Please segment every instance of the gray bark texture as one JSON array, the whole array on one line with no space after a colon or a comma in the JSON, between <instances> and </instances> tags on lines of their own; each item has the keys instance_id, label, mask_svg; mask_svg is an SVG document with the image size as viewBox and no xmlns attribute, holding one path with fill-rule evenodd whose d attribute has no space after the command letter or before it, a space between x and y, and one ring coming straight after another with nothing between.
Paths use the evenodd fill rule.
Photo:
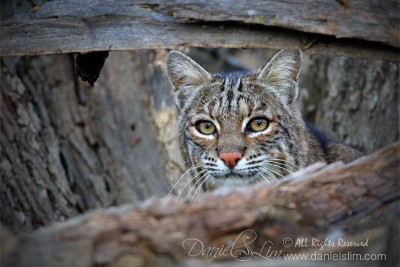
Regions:
<instances>
[{"instance_id":1,"label":"gray bark texture","mask_svg":"<svg viewBox=\"0 0 400 267\"><path fill-rule=\"evenodd\" d=\"M150 87L162 91L161 95L168 93L169 86L165 81L160 65L154 57L155 52L149 51L144 53L116 53L110 57L95 88L91 88L85 84L78 81L73 72L73 62L68 55L46 57L26 58L20 59L13 68L3 62L1 66L1 134L0 138L1 168L1 221L14 231L28 231L53 221L68 218L86 210L141 200L154 195L160 196L169 192L169 186L164 174L161 148L157 142L157 129L152 117L152 99Z\"/></svg>"},{"instance_id":2,"label":"gray bark texture","mask_svg":"<svg viewBox=\"0 0 400 267\"><path fill-rule=\"evenodd\" d=\"M366 153L370 153L383 146L399 140L399 75L400 71L399 64L377 60L368 60L344 57L331 57L311 56L306 60L303 70L304 76L302 81L303 113L307 119L316 125L322 130L342 141Z\"/></svg>"},{"instance_id":3,"label":"gray bark texture","mask_svg":"<svg viewBox=\"0 0 400 267\"><path fill-rule=\"evenodd\" d=\"M319 0L297 1L257 1L245 2L233 0L197 1L176 0L172 1L91 0L84 1L76 0L58 0L36 5L31 9L1 22L0 33L2 37L0 44L0 56L35 55L113 50L131 50L145 48L166 48L182 46L242 48L270 48L279 49L283 47L306 50L311 54L321 54L351 56L399 61L398 0L378 1L374 0L332 1Z\"/></svg>"},{"instance_id":4,"label":"gray bark texture","mask_svg":"<svg viewBox=\"0 0 400 267\"><path fill-rule=\"evenodd\" d=\"M376 1L372 0L334 1L315 0L311 1L260 1L246 2L231 0L221 0L217 1L199 0L195 2L178 0L167 1L157 0L151 0L146 3L150 9L178 18L212 22L231 21L294 29L299 31L316 33L343 38L356 38L385 43L398 48L399 33L396 28L400 21L397 11L399 7L399 1Z\"/></svg>"}]
</instances>

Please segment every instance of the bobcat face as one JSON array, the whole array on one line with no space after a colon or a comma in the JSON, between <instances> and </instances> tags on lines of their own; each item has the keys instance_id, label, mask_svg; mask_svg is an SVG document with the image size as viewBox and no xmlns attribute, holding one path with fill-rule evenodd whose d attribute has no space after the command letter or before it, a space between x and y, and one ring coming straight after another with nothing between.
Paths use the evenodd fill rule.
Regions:
<instances>
[{"instance_id":1,"label":"bobcat face","mask_svg":"<svg viewBox=\"0 0 400 267\"><path fill-rule=\"evenodd\" d=\"M274 56L264 68L246 73L234 73L226 75L209 73L187 56L175 51L169 53L166 60L166 67L168 76L175 88L175 100L179 112L178 125L182 153L186 161L190 162L193 176L194 188L210 189L222 186L243 185L262 180L270 181L277 179L302 167L306 164L307 148L304 123L299 112L296 101L298 94L297 80L301 62L301 51L282 51Z\"/></svg>"}]
</instances>

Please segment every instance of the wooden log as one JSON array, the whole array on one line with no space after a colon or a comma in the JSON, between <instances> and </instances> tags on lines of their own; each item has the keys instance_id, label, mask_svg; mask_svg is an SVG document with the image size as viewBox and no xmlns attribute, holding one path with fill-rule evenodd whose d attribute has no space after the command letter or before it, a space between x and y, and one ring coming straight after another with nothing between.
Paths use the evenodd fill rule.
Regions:
<instances>
[{"instance_id":1,"label":"wooden log","mask_svg":"<svg viewBox=\"0 0 400 267\"><path fill-rule=\"evenodd\" d=\"M217 1L201 0L196 1L178 0L167 1L157 0L149 0L143 5L151 9L177 18L213 22L218 21L222 22L231 21L292 29L300 31L334 36L338 38L354 38L384 43L395 47L399 47L399 34L398 27L400 20L398 13L400 1L376 1L372 0L332 1L321 0L309 1L274 1L270 0L249 2L232 0L221 0Z\"/></svg>"},{"instance_id":2,"label":"wooden log","mask_svg":"<svg viewBox=\"0 0 400 267\"><path fill-rule=\"evenodd\" d=\"M154 266L158 265L171 266L187 260L188 253L199 253L199 258L215 257L230 260L245 260L256 256L255 251L274 259L285 254L301 251L305 248L287 244L284 240L290 237L293 242L299 238L315 238L323 240L339 236L345 239L350 235L368 232L357 242L368 242L365 238L379 239L385 241L387 236L375 228L398 222L399 186L399 162L400 142L396 142L370 155L348 164L336 163L326 166L318 164L298 172L272 185L262 183L245 187L207 193L188 201L177 201L172 197L157 199L151 199L141 204L100 210L36 231L30 235L19 238L17 247L2 258L5 262L12 257L14 266ZM197 239L206 247L229 248L232 252L223 257L214 251L201 255L201 249L193 247ZM398 243L398 231L392 234ZM237 238L245 234L250 240ZM247 245L238 248L239 241ZM265 245L273 250L266 251ZM201 266L196 263L187 266ZM361 252L364 247L357 247ZM370 244L368 250L375 246Z\"/></svg>"},{"instance_id":3,"label":"wooden log","mask_svg":"<svg viewBox=\"0 0 400 267\"><path fill-rule=\"evenodd\" d=\"M0 56L30 55L115 50L129 50L143 48L161 48L183 46L212 47L269 48L279 49L283 47L304 50L311 54L325 54L341 56L362 57L395 61L399 61L399 57L396 9L391 7L396 5L397 0L385 1L381 9L372 1L363 2L359 11L361 1L351 1L346 8L333 0L331 4L326 3L320 7L313 1L312 9L307 8L307 3L299 2L291 2L287 3L267 1L262 5L255 2L251 4L247 3L244 10L240 1L223 1L213 6L206 1L174 1L168 4L163 1L130 1L126 0L110 1L98 1L61 0L44 3L37 11L22 14L1 22ZM224 4L232 8L229 12L223 11ZM331 36L344 37L348 39L338 39ZM304 10L310 11L303 15ZM328 5L329 11L324 11ZM362 42L359 38L367 40Z\"/></svg>"}]
</instances>

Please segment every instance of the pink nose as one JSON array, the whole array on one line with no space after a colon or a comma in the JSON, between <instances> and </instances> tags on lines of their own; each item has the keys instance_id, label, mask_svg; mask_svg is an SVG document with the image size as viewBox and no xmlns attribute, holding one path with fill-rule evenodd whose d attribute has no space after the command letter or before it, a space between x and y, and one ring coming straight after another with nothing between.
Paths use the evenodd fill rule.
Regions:
<instances>
[{"instance_id":1,"label":"pink nose","mask_svg":"<svg viewBox=\"0 0 400 267\"><path fill-rule=\"evenodd\" d=\"M225 165L229 167L230 168L234 168L239 160L243 157L242 156L241 154L237 152L232 152L234 153L221 153L219 156L220 159L224 161Z\"/></svg>"}]
</instances>

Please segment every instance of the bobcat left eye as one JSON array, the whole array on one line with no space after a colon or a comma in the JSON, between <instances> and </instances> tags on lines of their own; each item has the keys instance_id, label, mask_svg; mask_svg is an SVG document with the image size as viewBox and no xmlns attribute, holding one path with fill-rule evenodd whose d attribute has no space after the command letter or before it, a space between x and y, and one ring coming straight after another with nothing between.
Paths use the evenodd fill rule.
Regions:
<instances>
[{"instance_id":1,"label":"bobcat left eye","mask_svg":"<svg viewBox=\"0 0 400 267\"><path fill-rule=\"evenodd\" d=\"M208 121L198 121L200 122L196 123L196 129L201 133L205 135L210 135L215 133L216 131L216 127L212 122Z\"/></svg>"},{"instance_id":2,"label":"bobcat left eye","mask_svg":"<svg viewBox=\"0 0 400 267\"><path fill-rule=\"evenodd\" d=\"M254 132L259 132L263 131L268 128L269 123L267 119L263 118L255 118L251 120L250 120L246 127L249 131Z\"/></svg>"}]
</instances>

